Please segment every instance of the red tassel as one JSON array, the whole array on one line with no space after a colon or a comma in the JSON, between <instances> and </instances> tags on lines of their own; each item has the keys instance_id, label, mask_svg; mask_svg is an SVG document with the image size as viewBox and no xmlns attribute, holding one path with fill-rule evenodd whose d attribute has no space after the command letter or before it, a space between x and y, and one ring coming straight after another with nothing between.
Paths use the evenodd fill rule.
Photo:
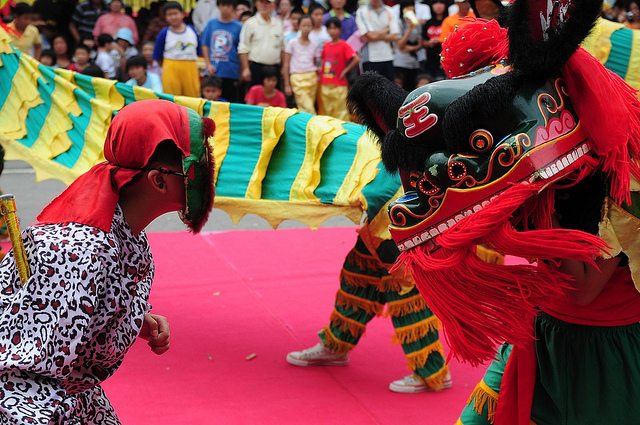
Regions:
<instances>
[{"instance_id":1,"label":"red tassel","mask_svg":"<svg viewBox=\"0 0 640 425\"><path fill-rule=\"evenodd\" d=\"M603 67L599 61L580 47L562 69L567 85L567 90L580 121L594 143L594 148L601 160L602 168L611 178L611 197L618 204L624 201L630 203L629 183L631 174L640 179L640 167L637 161L640 156L640 101L637 97L637 91L631 87L617 75Z\"/></svg>"},{"instance_id":2,"label":"red tassel","mask_svg":"<svg viewBox=\"0 0 640 425\"><path fill-rule=\"evenodd\" d=\"M514 185L502 194L499 199L480 211L464 219L436 239L442 247L431 253L427 251L426 244L400 254L398 264L408 264L417 287L430 308L442 322L446 339L451 351L449 356L476 365L493 359L496 346L506 341L515 344L523 344L534 337L530 324L538 311L537 307L544 307L547 302L564 296L564 289L570 288L569 277L550 268L531 265L505 266L485 263L475 255L476 244L485 244L505 254L553 261L558 258L570 258L593 263L593 257L607 246L599 238L580 231L561 229L518 232L512 229L510 219L513 212L529 198L536 195L544 186L544 182Z\"/></svg>"}]
</instances>

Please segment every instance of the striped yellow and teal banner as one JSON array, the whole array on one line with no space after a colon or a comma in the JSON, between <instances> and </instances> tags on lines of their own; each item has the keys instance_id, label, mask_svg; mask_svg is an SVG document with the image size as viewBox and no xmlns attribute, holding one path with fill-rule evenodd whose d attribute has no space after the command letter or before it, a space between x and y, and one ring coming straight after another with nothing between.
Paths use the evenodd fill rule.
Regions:
<instances>
[{"instance_id":1,"label":"striped yellow and teal banner","mask_svg":"<svg viewBox=\"0 0 640 425\"><path fill-rule=\"evenodd\" d=\"M359 225L365 212L371 221L380 211L385 217L384 207L400 190L399 176L384 172L377 147L364 127L325 116L317 116L290 109L262 107L206 101L202 99L167 95L101 78L94 78L66 70L50 68L13 49L6 34L0 30L0 142L6 150L6 159L22 159L35 167L37 179L55 178L68 184L96 163L104 160L102 149L107 130L113 115L125 105L142 99L161 98L189 107L214 120L216 124L214 153L217 165L216 184L217 190L216 207L225 210L236 222L246 214L251 213L264 217L275 227L284 219L295 219L315 228L332 215L343 214ZM381 232L386 232L386 225L380 225Z\"/></svg>"},{"instance_id":2,"label":"striped yellow and teal banner","mask_svg":"<svg viewBox=\"0 0 640 425\"><path fill-rule=\"evenodd\" d=\"M634 30L627 28L622 24L613 22L600 18L589 36L583 43L583 47L593 55L606 67L621 77L631 86L640 90L640 30Z\"/></svg>"}]
</instances>

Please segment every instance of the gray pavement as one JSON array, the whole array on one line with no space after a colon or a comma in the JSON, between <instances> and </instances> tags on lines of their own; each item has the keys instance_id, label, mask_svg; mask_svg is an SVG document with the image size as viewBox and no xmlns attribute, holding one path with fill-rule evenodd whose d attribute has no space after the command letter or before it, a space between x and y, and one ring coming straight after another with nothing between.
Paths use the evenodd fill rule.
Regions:
<instances>
[{"instance_id":1,"label":"gray pavement","mask_svg":"<svg viewBox=\"0 0 640 425\"><path fill-rule=\"evenodd\" d=\"M21 228L35 222L35 218L46 205L66 188L65 184L60 181L52 179L36 182L34 169L27 163L20 161L5 161L5 167L0 180L0 187L5 194L13 194L16 198L17 209ZM249 230L267 229L271 228L267 221L257 216L249 214L242 218L235 226L229 216L223 211L214 208L208 222L202 231L216 231L236 229ZM176 213L168 213L158 218L148 227L146 231L184 231L186 228L179 219ZM353 226L353 222L342 216L335 216L324 222L321 227L330 227ZM279 228L289 228L304 227L304 224L294 220L287 220L280 224Z\"/></svg>"}]
</instances>

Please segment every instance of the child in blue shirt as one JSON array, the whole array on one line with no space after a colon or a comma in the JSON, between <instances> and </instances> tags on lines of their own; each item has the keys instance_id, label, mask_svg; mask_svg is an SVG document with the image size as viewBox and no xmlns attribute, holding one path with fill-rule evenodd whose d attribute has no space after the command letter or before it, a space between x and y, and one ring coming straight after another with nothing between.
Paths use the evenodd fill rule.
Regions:
<instances>
[{"instance_id":1,"label":"child in blue shirt","mask_svg":"<svg viewBox=\"0 0 640 425\"><path fill-rule=\"evenodd\" d=\"M219 77L222 82L222 96L232 102L237 102L237 85L240 69L237 48L242 24L235 19L235 10L236 0L218 0L217 5L220 12L220 17L209 20L202 33L200 40L204 57L207 67L207 75Z\"/></svg>"}]
</instances>

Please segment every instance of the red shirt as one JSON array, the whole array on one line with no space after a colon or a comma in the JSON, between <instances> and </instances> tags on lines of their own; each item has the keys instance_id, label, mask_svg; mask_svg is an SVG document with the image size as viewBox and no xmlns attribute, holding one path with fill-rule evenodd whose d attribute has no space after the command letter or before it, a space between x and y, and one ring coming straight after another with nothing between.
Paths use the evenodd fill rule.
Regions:
<instances>
[{"instance_id":1,"label":"red shirt","mask_svg":"<svg viewBox=\"0 0 640 425\"><path fill-rule=\"evenodd\" d=\"M640 322L640 294L633 283L629 266L619 266L596 299L591 303L585 306L574 305L566 300L560 300L542 309L549 314L566 322L584 325L601 326L622 326Z\"/></svg>"},{"instance_id":2,"label":"red shirt","mask_svg":"<svg viewBox=\"0 0 640 425\"><path fill-rule=\"evenodd\" d=\"M357 54L349 44L342 40L337 43L330 42L325 44L321 56L321 61L322 67L320 75L320 84L329 84L341 86L347 86L347 78L339 79L340 74L344 71L349 61L354 58Z\"/></svg>"},{"instance_id":3,"label":"red shirt","mask_svg":"<svg viewBox=\"0 0 640 425\"><path fill-rule=\"evenodd\" d=\"M79 73L83 73L81 72L90 64L85 65L85 66L82 70L78 68L77 64L75 63L71 63L67 68L68 70L75 71Z\"/></svg>"},{"instance_id":4,"label":"red shirt","mask_svg":"<svg viewBox=\"0 0 640 425\"><path fill-rule=\"evenodd\" d=\"M281 107L286 108L286 99L283 93L276 89L276 93L274 97L270 99L265 97L262 85L255 85L250 88L245 97L245 102L248 104L262 106L270 106Z\"/></svg>"}]
</instances>

